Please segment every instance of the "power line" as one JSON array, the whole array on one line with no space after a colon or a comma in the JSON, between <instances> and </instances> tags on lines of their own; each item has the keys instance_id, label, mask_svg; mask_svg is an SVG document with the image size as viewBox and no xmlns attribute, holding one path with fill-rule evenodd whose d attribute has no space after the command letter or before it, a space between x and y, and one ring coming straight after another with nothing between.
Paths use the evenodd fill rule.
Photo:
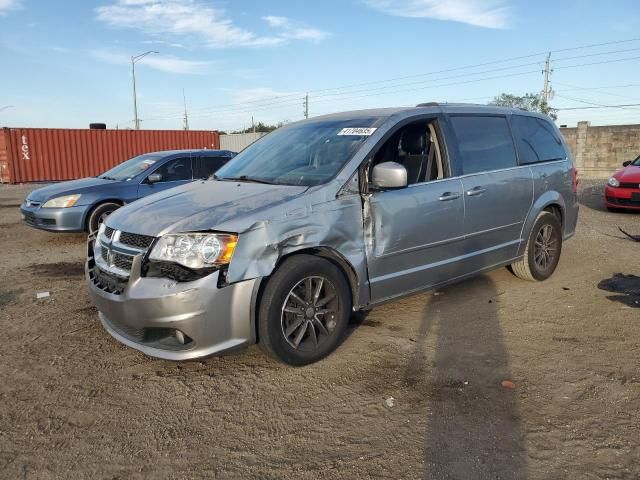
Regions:
<instances>
[{"instance_id":1,"label":"power line","mask_svg":"<svg viewBox=\"0 0 640 480\"><path fill-rule=\"evenodd\" d=\"M316 95L315 101L323 101L317 98L327 97L331 100L344 99L345 96L353 96L357 93L368 92L375 90L391 90L382 94L398 93L429 88L435 88L471 82L456 82L449 84L433 85L429 82L423 81L382 86L372 89L355 90L330 94ZM210 116L216 113L245 112L269 108L275 105L279 105L283 107L293 105L299 101L295 100L283 100L276 102L264 103L255 107L242 104L228 104L232 105L244 105L236 108L213 110L209 112L195 115L201 117ZM540 62L527 63L477 72L473 72L434 79L430 82L435 82L447 79L463 77L513 69L531 65L536 65ZM640 57L628 57L618 59L572 65L562 65L555 67L556 69L569 68L575 68L593 65L605 64L639 59ZM146 120L160 120L176 118L174 114L147 118ZM581 58L593 56L593 54L555 59L554 62L571 59ZM428 84L420 88L397 90L398 87L404 87L412 85L421 85L426 83ZM443 70L439 72L458 70L471 67L458 67L453 69ZM492 62L486 62L480 65L503 62L508 60L500 60ZM369 93L365 95L359 95L355 97L358 98L375 95ZM622 51L601 52L600 54L611 54ZM487 79L476 79L472 81L482 81ZM588 47L575 47L570 50ZM416 77L413 75L399 78ZM524 58L533 55L512 58ZM324 89L321 91L328 91L333 89ZM438 72L431 72L430 75L436 74ZM533 72L521 72L527 74ZM569 49L562 49L563 52ZM375 82L365 82L370 84ZM419 74L423 76L428 74Z\"/></svg>"},{"instance_id":2,"label":"power line","mask_svg":"<svg viewBox=\"0 0 640 480\"><path fill-rule=\"evenodd\" d=\"M636 107L640 106L640 103L636 104L625 104L609 105L597 103L582 99L570 97L566 97L558 94L558 97L577 102L582 103L589 105L590 106L578 107L571 107L557 108L557 110L578 110L589 109L612 108L620 108L625 109L631 107Z\"/></svg>"},{"instance_id":3,"label":"power line","mask_svg":"<svg viewBox=\"0 0 640 480\"><path fill-rule=\"evenodd\" d=\"M538 73L540 70L534 70L512 74L475 79L461 82L456 82L441 84L436 84L430 83L442 80L464 77L486 73L491 73L540 64L540 62L531 62L528 63L477 72L449 76L436 79L429 82L414 82L384 86L373 89L364 89L340 93L319 95L312 98L317 102L336 100L342 100L349 97L361 98L365 97L420 90L428 88L436 88L471 83L499 78L503 78L534 73ZM298 99L286 101L274 102L256 107L247 106L233 109L224 109L193 115L199 117L208 117L214 114L223 113L236 113L257 111L271 108L275 104L282 106L292 106L298 103ZM555 69L576 68L586 66L606 64L639 59L639 57L633 57L572 65L563 65L555 67ZM389 91L385 91L376 94L368 93L365 95L355 95L353 94L364 92L370 92L376 90L388 90L393 89ZM397 87L404 87L417 84L421 85L426 83L426 85L417 88L401 89ZM170 115L148 119L163 119L176 118Z\"/></svg>"},{"instance_id":4,"label":"power line","mask_svg":"<svg viewBox=\"0 0 640 480\"><path fill-rule=\"evenodd\" d=\"M425 76L429 76L461 70L471 69L491 65L544 55L550 52L538 52L525 55L505 58L487 62L450 68L436 71L415 74L372 81L349 84L341 86L310 90L307 92L315 93L346 89L350 88L383 83L392 82ZM217 109L221 107L248 106L254 104L257 106L262 106L263 102L274 100L282 100L300 96L299 92L290 94L277 96L238 103L234 103L218 105L214 107L199 107L191 111L200 111L213 109ZM560 49L552 50L551 53L555 53L578 50L639 41L640 37L629 39L578 46ZM637 49L611 51L581 56L560 58L556 61L622 52L626 51L639 50Z\"/></svg>"}]
</instances>

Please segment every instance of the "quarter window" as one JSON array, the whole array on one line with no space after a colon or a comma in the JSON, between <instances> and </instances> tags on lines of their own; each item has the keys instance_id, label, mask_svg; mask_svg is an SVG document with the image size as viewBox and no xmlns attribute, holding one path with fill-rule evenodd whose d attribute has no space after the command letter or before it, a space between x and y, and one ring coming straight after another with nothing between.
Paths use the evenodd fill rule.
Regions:
<instances>
[{"instance_id":1,"label":"quarter window","mask_svg":"<svg viewBox=\"0 0 640 480\"><path fill-rule=\"evenodd\" d=\"M525 164L564 159L567 155L559 135L553 125L549 122L541 118L518 115L513 115L512 121L520 162L521 164Z\"/></svg>"},{"instance_id":2,"label":"quarter window","mask_svg":"<svg viewBox=\"0 0 640 480\"><path fill-rule=\"evenodd\" d=\"M517 165L515 150L510 130L506 118L497 116L452 116L451 121L458 143L458 150L461 155L462 170L463 174L469 174L513 167Z\"/></svg>"},{"instance_id":3,"label":"quarter window","mask_svg":"<svg viewBox=\"0 0 640 480\"><path fill-rule=\"evenodd\" d=\"M200 158L200 166L199 177L204 179L208 178L213 174L230 159L227 157L222 157L204 156Z\"/></svg>"}]
</instances>

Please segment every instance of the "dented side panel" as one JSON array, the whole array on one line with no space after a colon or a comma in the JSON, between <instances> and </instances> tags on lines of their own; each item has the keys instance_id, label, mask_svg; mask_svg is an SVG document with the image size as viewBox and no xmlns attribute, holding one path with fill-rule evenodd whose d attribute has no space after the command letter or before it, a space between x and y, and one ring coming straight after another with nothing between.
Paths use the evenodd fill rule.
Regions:
<instances>
[{"instance_id":1,"label":"dented side panel","mask_svg":"<svg viewBox=\"0 0 640 480\"><path fill-rule=\"evenodd\" d=\"M238 244L228 271L228 281L232 283L254 278L270 276L281 258L296 252L308 249L323 249L334 252L347 262L355 275L357 303L361 305L368 303L369 297L367 285L366 259L363 240L363 230L362 201L359 194L346 194L330 200L322 200L323 192L318 191L293 204L289 204L280 216L267 221L257 221L240 233Z\"/></svg>"}]
</instances>

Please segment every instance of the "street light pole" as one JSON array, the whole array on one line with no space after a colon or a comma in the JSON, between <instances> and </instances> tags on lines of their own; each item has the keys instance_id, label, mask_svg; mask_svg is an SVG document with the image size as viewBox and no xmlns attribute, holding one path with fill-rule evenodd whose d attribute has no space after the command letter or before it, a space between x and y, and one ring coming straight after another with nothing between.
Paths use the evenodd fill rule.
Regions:
<instances>
[{"instance_id":1,"label":"street light pole","mask_svg":"<svg viewBox=\"0 0 640 480\"><path fill-rule=\"evenodd\" d=\"M136 82L135 77L135 64L143 58L148 55L152 53L160 53L156 51L148 51L144 53L136 56L131 56L132 74L133 95L134 115L134 126L135 130L140 130L140 121L138 117L137 104Z\"/></svg>"}]
</instances>

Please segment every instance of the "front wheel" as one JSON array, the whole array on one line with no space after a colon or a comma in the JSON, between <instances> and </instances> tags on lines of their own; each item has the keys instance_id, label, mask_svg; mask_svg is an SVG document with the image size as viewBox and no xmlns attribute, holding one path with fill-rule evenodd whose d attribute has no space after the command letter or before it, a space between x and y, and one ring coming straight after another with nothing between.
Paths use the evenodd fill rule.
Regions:
<instances>
[{"instance_id":1,"label":"front wheel","mask_svg":"<svg viewBox=\"0 0 640 480\"><path fill-rule=\"evenodd\" d=\"M352 305L349 285L341 271L332 263L325 259L309 255L297 255L285 260L268 281L260 302L258 324L259 344L266 353L290 365L300 366L316 362L336 349L343 337L348 323Z\"/></svg>"},{"instance_id":2,"label":"front wheel","mask_svg":"<svg viewBox=\"0 0 640 480\"><path fill-rule=\"evenodd\" d=\"M521 279L533 281L543 281L550 277L554 272L559 261L562 247L562 228L560 222L556 216L549 212L543 211L538 216L531 231L526 247L523 258L511 265L512 272Z\"/></svg>"},{"instance_id":3,"label":"front wheel","mask_svg":"<svg viewBox=\"0 0 640 480\"><path fill-rule=\"evenodd\" d=\"M108 216L120 207L118 203L108 202L99 205L94 208L89 217L87 221L87 229L88 233L92 233L98 230L101 224L105 221Z\"/></svg>"}]
</instances>

